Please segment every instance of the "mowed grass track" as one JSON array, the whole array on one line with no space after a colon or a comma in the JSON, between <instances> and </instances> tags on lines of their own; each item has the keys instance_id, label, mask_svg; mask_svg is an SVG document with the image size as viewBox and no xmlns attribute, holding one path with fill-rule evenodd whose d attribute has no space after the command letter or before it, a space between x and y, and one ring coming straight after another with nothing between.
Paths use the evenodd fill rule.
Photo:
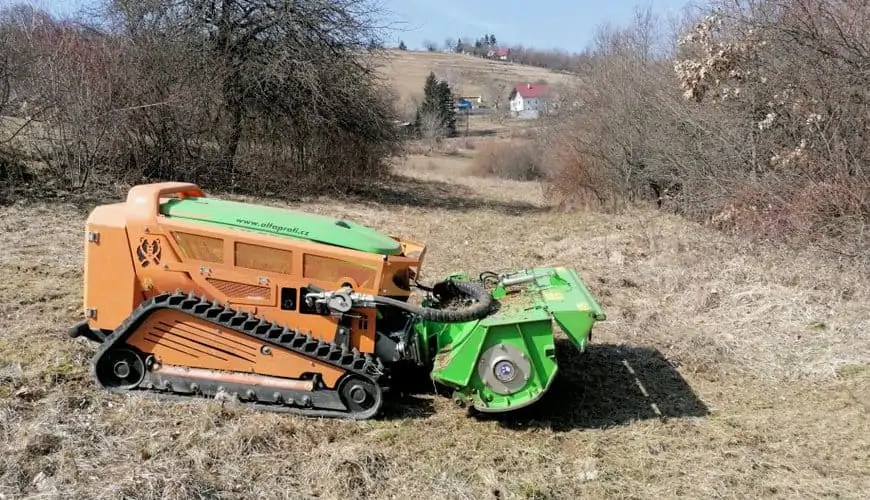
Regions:
<instances>
[{"instance_id":1,"label":"mowed grass track","mask_svg":"<svg viewBox=\"0 0 870 500\"><path fill-rule=\"evenodd\" d=\"M342 216L429 244L425 282L455 270L475 272L548 264L565 264L576 268L606 309L609 318L595 329L592 348L582 355L560 342L561 378L548 399L514 421L475 420L443 396L426 394L394 404L380 421L348 422L252 412L216 402L174 404L108 395L93 387L88 364L95 347L64 335L81 311L83 223L92 202L34 203L0 207L2 234L0 307L0 493L6 498L475 498L867 498L870 494L870 343L870 321L867 268L825 254L752 247L680 219L642 210L615 216L550 211L543 202L538 185L468 178L455 171L443 176L431 170L422 175L413 172L374 201L313 200L293 207Z\"/></svg>"}]
</instances>

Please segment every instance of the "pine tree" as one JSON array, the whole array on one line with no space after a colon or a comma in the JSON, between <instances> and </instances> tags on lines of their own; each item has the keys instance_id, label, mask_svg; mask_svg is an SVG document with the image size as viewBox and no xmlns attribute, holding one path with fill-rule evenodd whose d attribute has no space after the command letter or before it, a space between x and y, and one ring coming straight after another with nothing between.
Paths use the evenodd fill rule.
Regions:
<instances>
[{"instance_id":1,"label":"pine tree","mask_svg":"<svg viewBox=\"0 0 870 500\"><path fill-rule=\"evenodd\" d=\"M416 111L414 122L414 129L419 134L422 132L421 127L421 120L423 116L428 116L433 117L441 128L449 135L454 135L456 128L456 119L453 101L453 95L448 83L444 80L440 81L436 78L434 72L430 72L424 84L424 93L423 100Z\"/></svg>"},{"instance_id":2,"label":"pine tree","mask_svg":"<svg viewBox=\"0 0 870 500\"><path fill-rule=\"evenodd\" d=\"M438 98L438 82L434 72L430 72L425 81L423 92L423 101L418 107L416 111L414 126L417 135L421 135L423 131L421 121L423 116L440 116L440 104Z\"/></svg>"},{"instance_id":3,"label":"pine tree","mask_svg":"<svg viewBox=\"0 0 870 500\"><path fill-rule=\"evenodd\" d=\"M421 114L432 113L439 113L441 107L439 101L439 92L438 87L439 83L433 71L429 73L424 85L424 95L420 110Z\"/></svg>"},{"instance_id":4,"label":"pine tree","mask_svg":"<svg viewBox=\"0 0 870 500\"><path fill-rule=\"evenodd\" d=\"M437 90L438 94L443 126L447 131L447 135L450 136L454 135L456 131L456 118L452 93L448 83L444 81L439 82Z\"/></svg>"},{"instance_id":5,"label":"pine tree","mask_svg":"<svg viewBox=\"0 0 870 500\"><path fill-rule=\"evenodd\" d=\"M399 46L398 44L398 49L403 51L407 50L407 47L404 41L400 41Z\"/></svg>"}]
</instances>

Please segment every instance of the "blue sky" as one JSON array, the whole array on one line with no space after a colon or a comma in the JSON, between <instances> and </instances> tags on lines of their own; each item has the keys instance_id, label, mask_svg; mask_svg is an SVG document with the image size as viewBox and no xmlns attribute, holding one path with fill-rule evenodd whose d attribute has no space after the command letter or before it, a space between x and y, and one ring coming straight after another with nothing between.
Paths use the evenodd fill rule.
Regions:
<instances>
[{"instance_id":1,"label":"blue sky","mask_svg":"<svg viewBox=\"0 0 870 500\"><path fill-rule=\"evenodd\" d=\"M606 22L621 24L629 21L635 6L650 7L664 17L677 14L689 0L420 0L379 0L390 13L388 20L398 31L393 36L396 40L401 39L412 49L422 48L424 40L430 40L442 45L446 37L479 37L486 33L494 33L499 43L520 44L544 49L557 48L570 51L580 51L589 43L597 26ZM54 13L72 13L77 6L89 4L89 0L29 0ZM13 0L0 0L4 4Z\"/></svg>"},{"instance_id":2,"label":"blue sky","mask_svg":"<svg viewBox=\"0 0 870 500\"><path fill-rule=\"evenodd\" d=\"M401 29L406 32L395 34L411 48L421 47L424 40L428 39L442 45L446 37L458 38L462 36L479 37L492 32L499 43L518 44L545 49L557 48L570 51L581 51L591 40L597 27L603 23L623 24L631 20L635 6L650 7L664 18L678 14L688 0L448 0L382 0L384 6L394 13L393 18L403 22Z\"/></svg>"}]
</instances>

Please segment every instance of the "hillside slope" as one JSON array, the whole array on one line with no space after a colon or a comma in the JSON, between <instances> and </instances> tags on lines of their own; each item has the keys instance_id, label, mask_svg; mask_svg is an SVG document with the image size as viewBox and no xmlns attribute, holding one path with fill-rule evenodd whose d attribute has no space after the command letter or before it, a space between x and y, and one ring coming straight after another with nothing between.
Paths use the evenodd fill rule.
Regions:
<instances>
[{"instance_id":1,"label":"hillside slope","mask_svg":"<svg viewBox=\"0 0 870 500\"><path fill-rule=\"evenodd\" d=\"M415 97L421 99L424 82L430 71L434 71L437 77L448 80L457 95L480 95L491 102L496 94L501 96L502 102L507 99L510 87L518 83L532 83L538 80L544 80L554 85L572 80L572 76L541 68L485 59L468 55L439 52L420 52L392 50L387 52L385 61L381 66L382 73L393 85L403 102L409 102Z\"/></svg>"}]
</instances>

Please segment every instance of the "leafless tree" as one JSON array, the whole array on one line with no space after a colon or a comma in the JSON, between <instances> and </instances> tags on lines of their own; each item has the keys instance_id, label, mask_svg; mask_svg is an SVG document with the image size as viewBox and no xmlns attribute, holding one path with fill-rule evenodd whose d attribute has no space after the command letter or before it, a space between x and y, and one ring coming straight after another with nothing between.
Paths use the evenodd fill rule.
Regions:
<instances>
[{"instance_id":1,"label":"leafless tree","mask_svg":"<svg viewBox=\"0 0 870 500\"><path fill-rule=\"evenodd\" d=\"M483 96L491 110L490 119L501 121L504 117L508 109L507 99L508 99L510 87L506 81L496 76L490 76L486 79L485 90L487 95Z\"/></svg>"},{"instance_id":2,"label":"leafless tree","mask_svg":"<svg viewBox=\"0 0 870 500\"><path fill-rule=\"evenodd\" d=\"M870 142L858 131L870 128L870 5L859 0L722 0L714 3L715 10L689 23L683 18L675 25L690 25L677 44L665 37L664 22L642 10L628 26L605 26L598 32L578 79L570 109L559 109L559 120L547 124L546 166L556 192L568 197L593 190L595 198L608 205L647 199L721 227L767 236L832 234L866 241L865 227L870 218Z\"/></svg>"},{"instance_id":3,"label":"leafless tree","mask_svg":"<svg viewBox=\"0 0 870 500\"><path fill-rule=\"evenodd\" d=\"M459 96L463 95L463 91L462 86L464 78L460 69L452 67L444 69L439 79L447 82L454 96Z\"/></svg>"},{"instance_id":4,"label":"leafless tree","mask_svg":"<svg viewBox=\"0 0 870 500\"><path fill-rule=\"evenodd\" d=\"M447 131L443 123L443 119L438 113L432 112L424 112L420 114L419 128L421 137L427 146L427 150L425 154L429 155L447 135Z\"/></svg>"},{"instance_id":5,"label":"leafless tree","mask_svg":"<svg viewBox=\"0 0 870 500\"><path fill-rule=\"evenodd\" d=\"M42 118L43 141L38 143L37 154L56 173L83 186L95 171L108 179L135 182L145 179L191 179L207 186L277 191L309 181L346 188L387 171L387 160L400 144L390 90L376 70L379 52L365 49L382 44L382 27L377 24L377 10L364 0L299 0L291 3L268 0L165 0L154 2L105 0L103 8L85 20L57 22L46 14L17 7L6 10L0 24L4 51L0 68L6 75L11 55L29 58L26 71L12 79L0 77L0 92L26 102L29 110L45 109Z\"/></svg>"}]
</instances>

